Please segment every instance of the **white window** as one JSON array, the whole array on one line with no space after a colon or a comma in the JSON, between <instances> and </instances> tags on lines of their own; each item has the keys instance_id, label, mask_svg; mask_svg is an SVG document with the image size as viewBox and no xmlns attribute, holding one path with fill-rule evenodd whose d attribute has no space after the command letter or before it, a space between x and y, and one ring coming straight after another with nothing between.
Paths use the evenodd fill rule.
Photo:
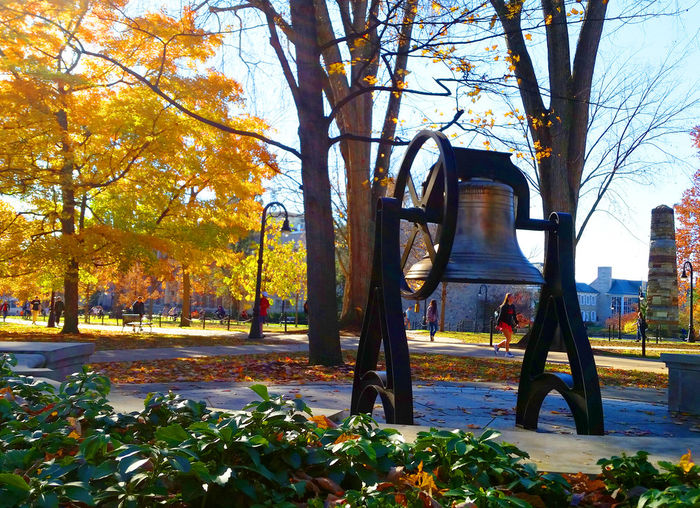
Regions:
<instances>
[{"instance_id":1,"label":"white window","mask_svg":"<svg viewBox=\"0 0 700 508\"><path fill-rule=\"evenodd\" d=\"M590 316L590 321L593 322L597 321L596 313L595 311L591 311Z\"/></svg>"}]
</instances>

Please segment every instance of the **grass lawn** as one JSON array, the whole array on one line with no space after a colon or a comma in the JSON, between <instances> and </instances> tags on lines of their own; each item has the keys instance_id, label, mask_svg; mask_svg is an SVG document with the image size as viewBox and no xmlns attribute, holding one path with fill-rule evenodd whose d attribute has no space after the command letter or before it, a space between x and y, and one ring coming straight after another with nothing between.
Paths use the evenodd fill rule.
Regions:
<instances>
[{"instance_id":1,"label":"grass lawn","mask_svg":"<svg viewBox=\"0 0 700 508\"><path fill-rule=\"evenodd\" d=\"M271 354L206 357L130 362L117 362L92 364L93 368L104 373L115 383L129 383L217 381L229 381L233 382L252 381L272 384L277 383L334 382L351 383L356 355L355 351L345 351L343 354L345 365L337 367L309 366L307 353ZM521 367L521 363L497 359L459 357L437 354L411 354L413 381L424 383L443 381L458 382L505 382L517 385ZM626 386L663 388L667 386L668 378L666 374L607 368L597 368L602 386ZM549 371L570 372L567 365L548 364Z\"/></svg>"},{"instance_id":2,"label":"grass lawn","mask_svg":"<svg viewBox=\"0 0 700 508\"><path fill-rule=\"evenodd\" d=\"M228 334L219 336L193 336L178 334L175 328L172 334L126 333L104 330L87 330L79 334L60 334L60 328L48 328L41 326L29 327L25 325L8 322L4 323L0 322L0 341L72 342L93 342L98 350L127 349L135 349L161 347L226 346L232 346L250 344L251 340L247 338L247 330L238 336L232 336ZM265 338L265 342L269 342L274 339Z\"/></svg>"},{"instance_id":3,"label":"grass lawn","mask_svg":"<svg viewBox=\"0 0 700 508\"><path fill-rule=\"evenodd\" d=\"M612 339L591 337L590 342L595 354L642 358L641 342L636 342L633 338L627 339ZM700 342L689 343L678 340L660 340L657 344L655 339L646 341L646 358L658 358L661 353L700 354ZM489 333L458 332L446 331L438 332L438 336L454 338L466 343L489 344ZM494 343L500 342L503 338L500 333L494 333ZM524 335L516 334L513 339L513 343L517 343ZM410 333L428 334L427 330L414 330Z\"/></svg>"}]
</instances>

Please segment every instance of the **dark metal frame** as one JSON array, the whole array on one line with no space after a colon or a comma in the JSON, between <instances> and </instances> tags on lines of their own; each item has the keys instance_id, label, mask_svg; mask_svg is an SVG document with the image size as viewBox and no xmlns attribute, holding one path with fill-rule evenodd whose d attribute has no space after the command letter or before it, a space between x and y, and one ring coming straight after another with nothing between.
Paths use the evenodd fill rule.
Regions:
<instances>
[{"instance_id":1,"label":"dark metal frame","mask_svg":"<svg viewBox=\"0 0 700 508\"><path fill-rule=\"evenodd\" d=\"M524 175L510 162L508 154L453 148L442 134L423 130L410 144L397 178L395 197L380 199L377 207L374 254L369 296L357 356L351 404L351 414L372 413L377 396L381 398L388 424L413 424L413 402L409 348L403 323L401 298L424 299L437 287L444 271L454 238L457 207L457 181L477 177L494 179L511 186L518 197L515 228L546 232L546 247L543 293L522 364L516 411L516 425L536 430L542 402L549 391L557 390L572 410L578 434L604 434L602 402L595 363L582 319L574 281L574 231L571 215L556 212L547 220L529 219L529 188ZM408 252L401 253L400 236L400 220L412 221L415 225L409 245L419 232L427 233L427 223L439 224L440 249L432 252L433 267L423 285L413 292L402 275ZM419 201L409 173L417 152L428 139L434 139L440 150L440 156L423 187L423 196ZM565 343L572 375L545 372L546 358L558 329ZM407 185L414 207L404 209L400 202ZM383 344L386 370L378 371L378 359Z\"/></svg>"},{"instance_id":2,"label":"dark metal frame","mask_svg":"<svg viewBox=\"0 0 700 508\"><path fill-rule=\"evenodd\" d=\"M683 265L681 278L684 279L688 276L686 269L690 270L689 271L690 296L689 297L689 323L688 334L685 340L691 343L696 342L695 337L693 315L693 291L694 287L693 274L693 264L689 261L685 261Z\"/></svg>"},{"instance_id":3,"label":"dark metal frame","mask_svg":"<svg viewBox=\"0 0 700 508\"><path fill-rule=\"evenodd\" d=\"M281 208L284 214L284 222L282 228L283 232L291 231L288 219L288 213L285 206L281 202L273 201L268 204L264 207L262 212L261 223L256 280L255 295L251 325L248 337L250 339L259 339L263 338L262 328L260 320L260 307L261 285L265 232L265 226L268 215L268 210L273 207L277 207ZM270 216L276 217L279 215L274 215L270 214Z\"/></svg>"}]
</instances>

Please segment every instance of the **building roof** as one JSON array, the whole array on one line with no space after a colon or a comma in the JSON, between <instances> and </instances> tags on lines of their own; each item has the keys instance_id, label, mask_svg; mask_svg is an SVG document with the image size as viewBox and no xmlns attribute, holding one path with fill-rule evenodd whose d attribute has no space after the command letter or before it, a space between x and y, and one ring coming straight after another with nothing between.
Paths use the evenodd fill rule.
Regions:
<instances>
[{"instance_id":1,"label":"building roof","mask_svg":"<svg viewBox=\"0 0 700 508\"><path fill-rule=\"evenodd\" d=\"M599 293L598 291L591 286L585 283L582 283L576 282L576 289L577 293L592 293L596 294Z\"/></svg>"},{"instance_id":2,"label":"building roof","mask_svg":"<svg viewBox=\"0 0 700 508\"><path fill-rule=\"evenodd\" d=\"M612 279L612 283L610 288L607 294L614 295L632 295L637 296L639 292L639 288L643 285L642 281L636 280Z\"/></svg>"}]
</instances>

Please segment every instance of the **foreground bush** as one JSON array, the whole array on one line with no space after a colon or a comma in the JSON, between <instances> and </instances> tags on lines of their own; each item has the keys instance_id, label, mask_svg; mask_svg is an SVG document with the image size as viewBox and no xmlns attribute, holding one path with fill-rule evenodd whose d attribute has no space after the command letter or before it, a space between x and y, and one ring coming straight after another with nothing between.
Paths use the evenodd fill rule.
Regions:
<instances>
[{"instance_id":1,"label":"foreground bush","mask_svg":"<svg viewBox=\"0 0 700 508\"><path fill-rule=\"evenodd\" d=\"M486 506L697 506L700 502L700 470L686 454L678 465L662 464L663 474L647 462L645 454L601 460L603 472L596 480L584 475L543 474L523 461L528 455L510 444L494 442L499 433L488 430L479 437L459 431L433 430L420 433L415 443L408 444L395 430L379 430L369 416L350 417L338 427L323 417L313 417L301 399L288 400L270 396L263 385L251 387L263 400L234 413L209 411L202 402L185 401L173 394L149 394L140 413L118 414L108 405L109 380L87 371L74 375L56 390L50 385L10 373L11 356L0 357L0 506L113 506L136 507L163 505L188 506L417 506Z\"/></svg>"}]
</instances>

